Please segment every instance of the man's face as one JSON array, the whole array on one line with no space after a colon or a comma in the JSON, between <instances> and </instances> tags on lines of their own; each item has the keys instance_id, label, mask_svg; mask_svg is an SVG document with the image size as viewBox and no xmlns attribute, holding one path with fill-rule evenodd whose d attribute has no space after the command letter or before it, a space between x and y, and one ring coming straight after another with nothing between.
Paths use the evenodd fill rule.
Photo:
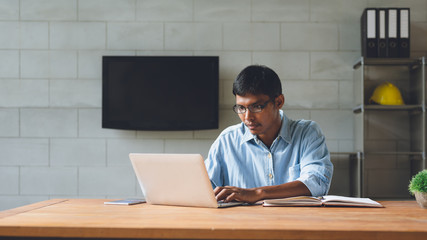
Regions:
<instances>
[{"instance_id":1,"label":"man's face","mask_svg":"<svg viewBox=\"0 0 427 240\"><path fill-rule=\"evenodd\" d=\"M266 104L262 111L257 113L253 113L248 108L245 113L238 114L241 120L249 129L251 133L260 137L261 138L264 136L269 136L277 134L278 129L281 125L279 109L283 106L284 101L283 94L275 99L270 99L269 95L260 94L262 95L254 95L249 94L242 96L236 95L236 104L247 108L251 106L255 108L258 106Z\"/></svg>"}]
</instances>

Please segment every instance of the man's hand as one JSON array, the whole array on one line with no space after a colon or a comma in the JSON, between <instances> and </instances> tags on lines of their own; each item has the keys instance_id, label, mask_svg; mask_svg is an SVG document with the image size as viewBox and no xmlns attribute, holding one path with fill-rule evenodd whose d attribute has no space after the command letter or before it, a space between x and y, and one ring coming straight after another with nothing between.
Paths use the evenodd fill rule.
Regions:
<instances>
[{"instance_id":1,"label":"man's hand","mask_svg":"<svg viewBox=\"0 0 427 240\"><path fill-rule=\"evenodd\" d=\"M228 202L235 201L244 202L252 204L262 199L262 190L260 189L247 189L235 187L227 186L223 187L216 187L214 190L215 195L217 200L219 201L223 200L224 202Z\"/></svg>"}]
</instances>

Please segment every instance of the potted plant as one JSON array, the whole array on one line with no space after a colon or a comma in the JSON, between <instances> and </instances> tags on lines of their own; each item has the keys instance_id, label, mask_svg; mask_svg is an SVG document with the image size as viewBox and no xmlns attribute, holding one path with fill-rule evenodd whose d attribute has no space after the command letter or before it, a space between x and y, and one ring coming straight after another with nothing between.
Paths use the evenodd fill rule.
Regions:
<instances>
[{"instance_id":1,"label":"potted plant","mask_svg":"<svg viewBox=\"0 0 427 240\"><path fill-rule=\"evenodd\" d=\"M427 209L427 170L423 170L414 176L410 182L409 186L409 190L415 197L417 202L422 208Z\"/></svg>"}]
</instances>

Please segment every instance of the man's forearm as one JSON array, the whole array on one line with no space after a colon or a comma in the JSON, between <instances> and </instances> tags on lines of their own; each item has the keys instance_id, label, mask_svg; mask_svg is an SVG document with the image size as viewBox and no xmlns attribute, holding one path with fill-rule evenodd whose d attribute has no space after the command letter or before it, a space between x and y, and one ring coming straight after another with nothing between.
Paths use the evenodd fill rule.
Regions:
<instances>
[{"instance_id":1,"label":"man's forearm","mask_svg":"<svg viewBox=\"0 0 427 240\"><path fill-rule=\"evenodd\" d=\"M297 196L312 195L310 191L306 186L305 184L300 181L294 181L286 183L280 185L270 186L261 187L256 189L257 194L259 194L260 198L260 200L265 199L283 198Z\"/></svg>"},{"instance_id":2,"label":"man's forearm","mask_svg":"<svg viewBox=\"0 0 427 240\"><path fill-rule=\"evenodd\" d=\"M217 200L224 200L225 202L234 201L239 201L251 203L254 203L261 200L266 199L282 198L296 196L307 195L311 195L311 193L304 183L297 181L291 182L279 185L247 189L230 186L218 187L215 188L214 192L216 196Z\"/></svg>"}]
</instances>

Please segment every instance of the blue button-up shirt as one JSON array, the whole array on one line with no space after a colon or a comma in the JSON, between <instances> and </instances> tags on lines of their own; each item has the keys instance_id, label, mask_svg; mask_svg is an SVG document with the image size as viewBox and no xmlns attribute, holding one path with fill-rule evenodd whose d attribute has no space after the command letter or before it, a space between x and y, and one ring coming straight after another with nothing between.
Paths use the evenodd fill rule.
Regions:
<instances>
[{"instance_id":1,"label":"blue button-up shirt","mask_svg":"<svg viewBox=\"0 0 427 240\"><path fill-rule=\"evenodd\" d=\"M315 122L307 120L291 120L280 110L282 121L282 125L278 136L269 148L255 135L251 134L248 128L242 123L229 127L223 131L212 145L205 163L213 187L220 186L234 186L244 188L250 188L277 185L297 180L305 184L313 196L322 196L328 193L333 172L333 166L330 160L330 156L325 142L325 138L319 127Z\"/></svg>"}]
</instances>

